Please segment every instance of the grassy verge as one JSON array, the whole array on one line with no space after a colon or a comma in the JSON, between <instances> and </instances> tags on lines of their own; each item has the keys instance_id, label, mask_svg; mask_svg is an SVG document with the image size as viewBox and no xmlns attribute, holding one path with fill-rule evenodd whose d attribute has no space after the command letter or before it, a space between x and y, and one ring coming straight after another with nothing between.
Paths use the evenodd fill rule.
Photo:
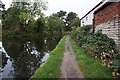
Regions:
<instances>
[{"instance_id":1,"label":"grassy verge","mask_svg":"<svg viewBox=\"0 0 120 80\"><path fill-rule=\"evenodd\" d=\"M84 51L85 50L77 46L73 40L73 39L70 38L70 41L73 49L75 53L76 57L77 60L79 65L80 65L81 71L83 71L85 77L88 78L112 78L111 74L108 68L106 67L101 66L101 61L99 60L96 61L96 60Z\"/></svg>"},{"instance_id":2,"label":"grassy verge","mask_svg":"<svg viewBox=\"0 0 120 80\"><path fill-rule=\"evenodd\" d=\"M52 51L50 56L46 62L39 68L37 69L33 76L32 75L30 79L37 78L59 78L60 74L60 67L63 56L64 51L65 37L66 36L64 36L53 51Z\"/></svg>"}]
</instances>

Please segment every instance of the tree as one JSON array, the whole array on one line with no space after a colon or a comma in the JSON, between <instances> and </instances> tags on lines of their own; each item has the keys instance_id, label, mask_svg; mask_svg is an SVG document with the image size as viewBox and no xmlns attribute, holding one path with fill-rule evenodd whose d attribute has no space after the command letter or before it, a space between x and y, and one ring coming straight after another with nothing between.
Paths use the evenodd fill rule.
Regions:
<instances>
[{"instance_id":1,"label":"tree","mask_svg":"<svg viewBox=\"0 0 120 80\"><path fill-rule=\"evenodd\" d=\"M60 19L64 20L67 13L66 11L59 10L61 11L57 12L58 16Z\"/></svg>"},{"instance_id":2,"label":"tree","mask_svg":"<svg viewBox=\"0 0 120 80\"><path fill-rule=\"evenodd\" d=\"M22 26L23 30L30 31L32 31L34 29L35 25L35 21L34 17L27 13L23 12L21 12L19 16L19 17L21 24L23 24L23 26Z\"/></svg>"},{"instance_id":3,"label":"tree","mask_svg":"<svg viewBox=\"0 0 120 80\"><path fill-rule=\"evenodd\" d=\"M71 24L74 18L75 19L77 16L77 14L73 12L69 12L66 18L66 30L68 31L72 30L72 28Z\"/></svg>"},{"instance_id":4,"label":"tree","mask_svg":"<svg viewBox=\"0 0 120 80\"><path fill-rule=\"evenodd\" d=\"M71 25L73 27L80 27L80 21L79 17L77 17L73 19Z\"/></svg>"},{"instance_id":5,"label":"tree","mask_svg":"<svg viewBox=\"0 0 120 80\"><path fill-rule=\"evenodd\" d=\"M3 21L3 28L4 32L6 30L10 32L14 32L22 30L23 31L32 31L30 30L34 29L35 25L36 21L35 23L35 18L39 18L43 19L41 18L43 15L42 10L46 10L47 8L47 2L46 2L43 0L34 0L34 2L32 2L28 0L27 0L23 2L17 2L13 1L10 7L6 12L5 17Z\"/></svg>"},{"instance_id":6,"label":"tree","mask_svg":"<svg viewBox=\"0 0 120 80\"><path fill-rule=\"evenodd\" d=\"M58 17L63 20L63 21L65 25L65 30L68 31L72 30L73 25L74 26L78 27L80 25L79 22L80 22L78 16L77 18L77 14L73 12L69 12L68 15L66 11L59 10L61 11L57 12Z\"/></svg>"},{"instance_id":7,"label":"tree","mask_svg":"<svg viewBox=\"0 0 120 80\"><path fill-rule=\"evenodd\" d=\"M36 0L30 1L32 0L26 0L22 2L17 2L13 0L12 5L11 3L11 7L15 7L19 9L23 12L29 13L31 15L35 17L39 17L42 13L42 10L47 10L48 7L47 6L48 2L44 0Z\"/></svg>"},{"instance_id":8,"label":"tree","mask_svg":"<svg viewBox=\"0 0 120 80\"><path fill-rule=\"evenodd\" d=\"M69 12L66 18L66 21L70 21L77 17L77 14L73 12Z\"/></svg>"},{"instance_id":9,"label":"tree","mask_svg":"<svg viewBox=\"0 0 120 80\"><path fill-rule=\"evenodd\" d=\"M48 2L44 0L34 0L32 4L31 4L29 8L30 14L34 16L35 17L40 17L42 13L42 10L47 10L48 6L47 7Z\"/></svg>"},{"instance_id":10,"label":"tree","mask_svg":"<svg viewBox=\"0 0 120 80\"><path fill-rule=\"evenodd\" d=\"M61 33L62 35L62 30L64 29L64 25L65 26L63 21L59 18L57 14L52 14L49 18L48 20L49 24L49 30L52 31L56 31Z\"/></svg>"},{"instance_id":11,"label":"tree","mask_svg":"<svg viewBox=\"0 0 120 80\"><path fill-rule=\"evenodd\" d=\"M9 10L6 11L6 14L4 14L5 19L4 17L3 20L3 30L5 31L10 30L12 32L18 30L20 27L19 17L20 13L20 9L18 9L15 7L11 7L7 9Z\"/></svg>"},{"instance_id":12,"label":"tree","mask_svg":"<svg viewBox=\"0 0 120 80\"><path fill-rule=\"evenodd\" d=\"M43 33L44 29L45 31L46 25L46 19L43 15L42 17L37 19L36 24L35 31L42 33Z\"/></svg>"}]
</instances>

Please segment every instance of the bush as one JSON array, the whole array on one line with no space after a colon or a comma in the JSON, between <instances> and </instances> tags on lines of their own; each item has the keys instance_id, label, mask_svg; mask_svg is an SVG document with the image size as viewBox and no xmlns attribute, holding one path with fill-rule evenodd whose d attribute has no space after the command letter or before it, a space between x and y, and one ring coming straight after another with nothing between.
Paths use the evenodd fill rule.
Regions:
<instances>
[{"instance_id":1,"label":"bush","mask_svg":"<svg viewBox=\"0 0 120 80\"><path fill-rule=\"evenodd\" d=\"M85 27L81 27L79 32L76 32L74 29L71 33L71 35L73 39L74 39L78 46L82 47L92 56L96 59L101 59L102 63L101 65L104 66L108 66L110 69L112 65L113 66L115 67L112 67L113 70L113 68L116 69L116 67L113 65L116 65L115 63L118 59L117 60L115 59L118 54L117 50L116 49L116 45L114 40L110 38L106 35L101 33L101 31L99 31L96 33L92 33L91 30L92 27L90 26L83 26ZM119 66L120 67L118 64L117 67L117 70ZM118 70L115 71L118 72Z\"/></svg>"}]
</instances>

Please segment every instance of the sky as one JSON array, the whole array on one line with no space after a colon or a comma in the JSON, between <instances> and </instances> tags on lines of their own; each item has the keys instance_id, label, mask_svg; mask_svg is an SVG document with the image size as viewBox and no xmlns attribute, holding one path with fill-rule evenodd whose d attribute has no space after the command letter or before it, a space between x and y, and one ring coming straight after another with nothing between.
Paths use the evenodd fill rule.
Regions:
<instances>
[{"instance_id":1,"label":"sky","mask_svg":"<svg viewBox=\"0 0 120 80\"><path fill-rule=\"evenodd\" d=\"M101 1L103 0L47 0L48 2L48 10L47 11L43 11L45 14L46 15L48 16L52 14L53 13L55 13L61 10L69 12L72 12L70 11L77 13L80 18L82 17L88 12ZM13 0L1 0L5 5L5 6L7 9L10 5L12 1Z\"/></svg>"}]
</instances>

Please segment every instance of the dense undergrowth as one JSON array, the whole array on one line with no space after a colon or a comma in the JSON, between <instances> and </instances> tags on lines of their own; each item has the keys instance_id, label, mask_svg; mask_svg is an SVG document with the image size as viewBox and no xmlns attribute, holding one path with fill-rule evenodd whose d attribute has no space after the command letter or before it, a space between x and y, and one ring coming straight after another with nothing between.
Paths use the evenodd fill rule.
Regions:
<instances>
[{"instance_id":1,"label":"dense undergrowth","mask_svg":"<svg viewBox=\"0 0 120 80\"><path fill-rule=\"evenodd\" d=\"M78 46L84 48L87 53L88 53L97 60L98 59L100 59L102 61L101 65L104 66L108 66L106 67L110 68L111 71L113 76L116 77L120 77L120 59L119 55L120 56L117 51L116 49L116 45L113 39L112 39L108 37L107 36L107 35L101 33L101 31L95 32L97 33L92 33L91 30L91 26L83 26L85 27L81 27L80 30L81 31L76 31L76 29L73 29L71 32L71 37L74 39Z\"/></svg>"}]
</instances>

